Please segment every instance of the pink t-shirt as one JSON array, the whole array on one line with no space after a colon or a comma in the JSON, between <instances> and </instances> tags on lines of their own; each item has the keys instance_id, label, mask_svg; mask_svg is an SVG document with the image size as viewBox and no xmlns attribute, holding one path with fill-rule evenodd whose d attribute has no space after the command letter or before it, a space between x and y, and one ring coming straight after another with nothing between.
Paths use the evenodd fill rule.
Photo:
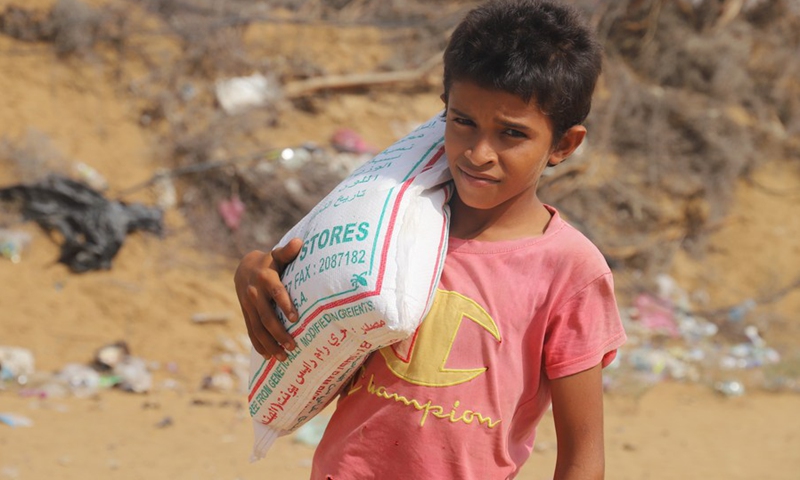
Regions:
<instances>
[{"instance_id":1,"label":"pink t-shirt","mask_svg":"<svg viewBox=\"0 0 800 480\"><path fill-rule=\"evenodd\" d=\"M312 479L354 480L377 479L513 479L532 451L536 426L550 403L550 380L583 371L600 363L607 366L626 337L619 318L610 270L601 254L592 243L551 209L553 216L545 233L536 238L497 242L468 241L451 238L440 285L431 312L412 338L374 353L344 391L314 457Z\"/></svg>"}]
</instances>

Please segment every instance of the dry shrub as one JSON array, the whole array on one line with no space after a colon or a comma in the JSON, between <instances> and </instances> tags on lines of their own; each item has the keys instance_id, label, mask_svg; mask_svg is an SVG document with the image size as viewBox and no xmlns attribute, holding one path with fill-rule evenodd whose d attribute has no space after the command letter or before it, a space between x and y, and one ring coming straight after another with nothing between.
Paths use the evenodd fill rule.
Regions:
<instances>
[{"instance_id":1,"label":"dry shrub","mask_svg":"<svg viewBox=\"0 0 800 480\"><path fill-rule=\"evenodd\" d=\"M95 45L101 33L102 17L99 11L77 0L59 0L52 9L48 19L53 31L53 42L57 54L64 56L80 52L90 51Z\"/></svg>"},{"instance_id":2,"label":"dry shrub","mask_svg":"<svg viewBox=\"0 0 800 480\"><path fill-rule=\"evenodd\" d=\"M798 130L800 116L797 73L800 69L800 18L781 0L760 3L723 26L719 25L722 2L709 0L699 2L664 2L659 0L634 0L611 2L586 0L580 4L591 10L605 43L607 58L603 83L607 93L602 101L597 101L589 122L592 162L602 162L610 156L620 159L602 184L577 183L578 187L568 193L544 186L542 193L569 214L598 245L615 267L642 270L647 278L668 268L676 251L681 248L695 255L703 255L709 233L718 226L728 211L736 179L746 175L765 159L779 159L792 155L791 135ZM694 9L686 9L688 3L697 4Z\"/></svg>"},{"instance_id":3,"label":"dry shrub","mask_svg":"<svg viewBox=\"0 0 800 480\"><path fill-rule=\"evenodd\" d=\"M722 1L712 0L695 2L696 8L686 9L687 2L583 0L576 2L588 12L608 50L604 79L609 95L597 103L589 121L591 162L604 162L604 155L619 158L613 173L600 183L592 183L580 167L568 175L572 188L564 188L565 182L543 182L542 196L562 209L568 217L597 242L615 267L641 270L647 277L665 270L679 248L701 256L709 234L727 214L736 178L747 175L764 157L778 157L789 151L784 138L798 126L797 74L798 23L783 1L760 3L725 26L718 29ZM296 12L298 21L326 21L345 24L362 23L384 26L393 43L404 44L403 58L419 60L440 47L438 34L453 26L469 6L452 2L381 2L365 0L286 1L271 5ZM245 181L255 174L217 170L218 180L193 178L196 193L189 203L205 198L194 211L194 224L200 224L199 215L214 213L212 222L200 229L219 245L225 244L226 231L215 211L215 204L236 190L248 207L248 218L261 214L258 221L244 226L224 248L235 254L247 246L269 244L314 204L302 205L291 200L281 183L288 179L274 172L256 182ZM197 0L162 11L169 24L202 33L227 24L229 37L204 35L212 43L237 42L236 25L246 7L235 1L216 10L205 0ZM218 132L216 141L203 137L202 127L194 136L186 134L190 129L173 120L169 141L173 146L172 160L180 164L218 159L207 151L224 151L243 138L231 120L208 122L208 131ZM238 49L197 45L198 55L223 72L234 73L249 62L234 63ZM302 78L315 69L313 65L294 65L290 59L269 59L282 67L281 78ZM412 24L432 35L415 37L387 27ZM210 75L215 68L196 63L185 75ZM227 60L217 58L222 52L234 52ZM193 38L184 31L186 49ZM258 22L262 11L250 19Z\"/></svg>"},{"instance_id":4,"label":"dry shrub","mask_svg":"<svg viewBox=\"0 0 800 480\"><path fill-rule=\"evenodd\" d=\"M28 10L14 5L8 5L0 15L0 32L13 38L21 41L30 42L47 41L53 37L52 29L46 20L48 18L44 12Z\"/></svg>"},{"instance_id":5,"label":"dry shrub","mask_svg":"<svg viewBox=\"0 0 800 480\"><path fill-rule=\"evenodd\" d=\"M57 55L61 57L76 55L84 57L92 57L96 48L100 45L106 45L118 49L122 48L128 35L125 11L112 4L101 7L94 7L77 0L58 0L49 11L29 10L10 4L0 15L0 32L22 41L51 43Z\"/></svg>"}]
</instances>

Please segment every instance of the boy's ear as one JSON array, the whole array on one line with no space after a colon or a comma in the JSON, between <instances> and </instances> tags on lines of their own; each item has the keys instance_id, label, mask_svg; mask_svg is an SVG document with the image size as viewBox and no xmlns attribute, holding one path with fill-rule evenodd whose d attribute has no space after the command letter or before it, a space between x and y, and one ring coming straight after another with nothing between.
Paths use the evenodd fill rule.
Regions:
<instances>
[{"instance_id":1,"label":"boy's ear","mask_svg":"<svg viewBox=\"0 0 800 480\"><path fill-rule=\"evenodd\" d=\"M548 166L556 166L567 158L580 146L584 139L587 132L586 128L582 125L575 125L564 133L558 143L552 151L548 160Z\"/></svg>"},{"instance_id":2,"label":"boy's ear","mask_svg":"<svg viewBox=\"0 0 800 480\"><path fill-rule=\"evenodd\" d=\"M447 105L447 97L446 93L442 93L440 96L440 98L444 104L446 109Z\"/></svg>"}]
</instances>

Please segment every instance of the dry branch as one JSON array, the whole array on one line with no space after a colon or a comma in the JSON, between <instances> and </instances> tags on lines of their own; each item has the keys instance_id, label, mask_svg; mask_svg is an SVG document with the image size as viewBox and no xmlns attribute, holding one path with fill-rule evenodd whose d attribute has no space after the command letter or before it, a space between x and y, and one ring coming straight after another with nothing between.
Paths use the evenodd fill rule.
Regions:
<instances>
[{"instance_id":1,"label":"dry branch","mask_svg":"<svg viewBox=\"0 0 800 480\"><path fill-rule=\"evenodd\" d=\"M430 74L434 67L438 66L442 58L442 54L440 53L432 57L417 69L392 72L381 72L361 74L327 76L292 82L286 84L283 89L284 96L291 99L303 97L324 90L345 89L358 87L402 83L411 83L425 81Z\"/></svg>"}]
</instances>

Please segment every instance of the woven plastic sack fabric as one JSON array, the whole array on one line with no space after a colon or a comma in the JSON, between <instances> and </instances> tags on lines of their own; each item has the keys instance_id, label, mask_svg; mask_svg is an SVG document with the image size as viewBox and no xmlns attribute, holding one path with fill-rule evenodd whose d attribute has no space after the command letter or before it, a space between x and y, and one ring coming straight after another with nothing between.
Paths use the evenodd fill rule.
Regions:
<instances>
[{"instance_id":1,"label":"woven plastic sack fabric","mask_svg":"<svg viewBox=\"0 0 800 480\"><path fill-rule=\"evenodd\" d=\"M447 201L451 191L449 173L443 147L444 118L436 116L356 170L320 202L281 240L280 246L297 236L304 240L298 258L285 269L282 280L299 312L299 320L294 325L278 312L298 346L283 363L273 358L266 362L254 349L251 353L249 395L249 407L255 430L255 439L252 460L262 458L276 439L297 429L323 409L371 352L412 335L429 310L442 269L447 245L449 222Z\"/></svg>"}]
</instances>

